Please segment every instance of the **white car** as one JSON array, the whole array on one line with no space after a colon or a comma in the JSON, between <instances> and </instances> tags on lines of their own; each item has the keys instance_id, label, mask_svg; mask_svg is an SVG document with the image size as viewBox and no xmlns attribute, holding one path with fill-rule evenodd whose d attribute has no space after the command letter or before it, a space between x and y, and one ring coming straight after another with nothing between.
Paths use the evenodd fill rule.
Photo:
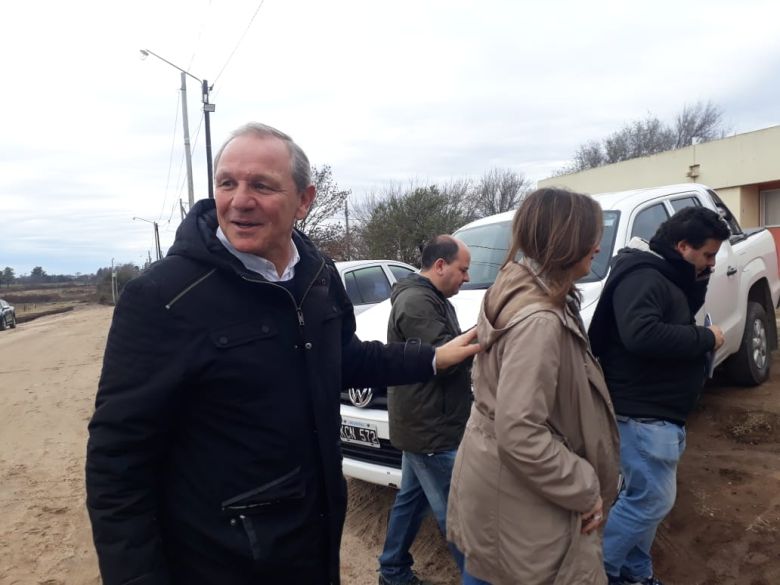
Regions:
<instances>
[{"instance_id":1,"label":"white car","mask_svg":"<svg viewBox=\"0 0 780 585\"><path fill-rule=\"evenodd\" d=\"M348 295L353 304L355 316L379 303L390 298L392 284L418 271L413 266L394 260L359 260L355 261L344 261L335 263L343 281Z\"/></svg>"},{"instance_id":2,"label":"white car","mask_svg":"<svg viewBox=\"0 0 780 585\"><path fill-rule=\"evenodd\" d=\"M582 318L589 325L608 274L612 257L635 236L650 239L660 224L677 211L688 206L702 206L718 211L729 225L732 235L719 250L704 306L696 318L701 324L706 313L724 330L725 342L715 355L715 365L723 364L735 382L745 385L758 385L768 378L772 350L778 346L775 312L780 294L777 253L771 234L765 228L743 231L731 213L715 192L702 185L690 183L649 189L593 195L603 209L604 229L599 252L593 262L591 272L577 283L583 297ZM344 455L343 467L345 475L378 484L400 486L401 453L390 445L385 388L351 389L342 394L342 447ZM463 331L475 324L484 292L493 282L508 252L513 211L474 221L453 234L468 245L471 252L470 281L451 299ZM361 339L385 341L390 304L388 300L357 318L357 334Z\"/></svg>"}]
</instances>

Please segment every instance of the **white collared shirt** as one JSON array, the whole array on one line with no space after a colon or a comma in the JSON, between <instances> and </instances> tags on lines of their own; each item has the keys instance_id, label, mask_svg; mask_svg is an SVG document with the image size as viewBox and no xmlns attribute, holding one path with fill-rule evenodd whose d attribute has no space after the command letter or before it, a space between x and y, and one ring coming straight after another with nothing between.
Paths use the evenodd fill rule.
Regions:
<instances>
[{"instance_id":1,"label":"white collared shirt","mask_svg":"<svg viewBox=\"0 0 780 585\"><path fill-rule=\"evenodd\" d=\"M271 261L257 255L238 251L229 241L219 226L216 232L217 239L224 245L226 249L240 261L246 269L261 275L270 282L282 282L291 280L295 274L295 266L300 260L300 256L292 238L290 239L291 255L290 259L286 267L280 277L275 266Z\"/></svg>"}]
</instances>

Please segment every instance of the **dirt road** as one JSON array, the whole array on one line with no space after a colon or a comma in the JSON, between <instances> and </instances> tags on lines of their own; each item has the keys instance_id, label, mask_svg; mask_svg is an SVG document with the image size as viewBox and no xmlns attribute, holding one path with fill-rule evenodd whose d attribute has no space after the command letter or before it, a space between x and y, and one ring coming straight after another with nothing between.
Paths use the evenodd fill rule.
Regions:
<instances>
[{"instance_id":1,"label":"dirt road","mask_svg":"<svg viewBox=\"0 0 780 585\"><path fill-rule=\"evenodd\" d=\"M86 426L92 407L111 311L104 307L86 307L71 313L41 318L0 334L0 584L75 585L100 583L84 504L83 472ZM776 366L773 380L758 389L747 390L716 386L708 390L690 424L687 450L680 470L678 503L662 526L656 542L657 569L667 585L777 585L780 581L780 367ZM364 585L376 582L376 561L384 536L387 513L395 492L353 480L350 484L350 506L342 549L342 570L344 585ZM440 585L458 582L453 565L432 522L428 521L414 548L417 571Z\"/></svg>"}]
</instances>

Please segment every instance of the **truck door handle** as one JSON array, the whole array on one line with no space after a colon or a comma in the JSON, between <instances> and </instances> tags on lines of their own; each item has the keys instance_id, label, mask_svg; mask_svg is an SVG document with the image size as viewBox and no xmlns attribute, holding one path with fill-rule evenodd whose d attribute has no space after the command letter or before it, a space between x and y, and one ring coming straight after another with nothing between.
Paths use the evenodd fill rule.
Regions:
<instances>
[{"instance_id":1,"label":"truck door handle","mask_svg":"<svg viewBox=\"0 0 780 585\"><path fill-rule=\"evenodd\" d=\"M737 269L735 267L729 266L727 269L726 274L727 276L731 276L737 273Z\"/></svg>"}]
</instances>

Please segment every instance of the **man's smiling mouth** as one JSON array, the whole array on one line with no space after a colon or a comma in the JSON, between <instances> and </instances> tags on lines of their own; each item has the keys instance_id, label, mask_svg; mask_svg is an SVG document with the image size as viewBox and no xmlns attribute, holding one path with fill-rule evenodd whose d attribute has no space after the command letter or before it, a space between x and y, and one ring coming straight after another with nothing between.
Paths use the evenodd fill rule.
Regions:
<instances>
[{"instance_id":1,"label":"man's smiling mouth","mask_svg":"<svg viewBox=\"0 0 780 585\"><path fill-rule=\"evenodd\" d=\"M240 228L250 228L259 226L262 224L255 222L248 222L232 221L231 223Z\"/></svg>"}]
</instances>

